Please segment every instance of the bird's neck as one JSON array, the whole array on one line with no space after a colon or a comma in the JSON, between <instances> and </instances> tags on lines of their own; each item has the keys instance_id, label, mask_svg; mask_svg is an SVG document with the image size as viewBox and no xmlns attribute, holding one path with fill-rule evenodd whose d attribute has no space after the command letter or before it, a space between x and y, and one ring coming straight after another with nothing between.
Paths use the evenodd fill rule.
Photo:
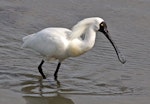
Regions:
<instances>
[{"instance_id":1,"label":"bird's neck","mask_svg":"<svg viewBox=\"0 0 150 104\"><path fill-rule=\"evenodd\" d=\"M85 38L83 40L75 39L70 42L69 46L67 52L68 50L68 56L71 57L75 57L80 55L86 52L91 49L94 45L95 43L96 33L93 28L87 28L86 32L85 33Z\"/></svg>"},{"instance_id":2,"label":"bird's neck","mask_svg":"<svg viewBox=\"0 0 150 104\"><path fill-rule=\"evenodd\" d=\"M85 37L83 41L84 47L85 49L84 50L88 51L89 50L94 46L95 42L96 34L95 30L91 27L87 28L87 31L85 33Z\"/></svg>"}]
</instances>

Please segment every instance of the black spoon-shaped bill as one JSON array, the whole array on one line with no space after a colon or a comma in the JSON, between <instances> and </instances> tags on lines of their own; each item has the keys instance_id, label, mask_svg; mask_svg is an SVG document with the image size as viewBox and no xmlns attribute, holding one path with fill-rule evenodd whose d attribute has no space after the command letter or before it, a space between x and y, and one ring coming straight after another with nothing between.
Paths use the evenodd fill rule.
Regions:
<instances>
[{"instance_id":1,"label":"black spoon-shaped bill","mask_svg":"<svg viewBox=\"0 0 150 104\"><path fill-rule=\"evenodd\" d=\"M104 33L104 34L110 42L114 48L120 62L123 64L127 61L126 60L124 56L119 50L117 46L113 40L111 38L109 33L107 29L105 29L103 33Z\"/></svg>"}]
</instances>

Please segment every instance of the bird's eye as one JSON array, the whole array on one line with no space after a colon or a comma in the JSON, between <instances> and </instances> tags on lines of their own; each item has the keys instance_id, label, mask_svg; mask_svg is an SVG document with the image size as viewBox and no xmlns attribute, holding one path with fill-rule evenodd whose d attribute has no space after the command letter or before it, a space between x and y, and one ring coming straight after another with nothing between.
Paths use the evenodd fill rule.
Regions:
<instances>
[{"instance_id":1,"label":"bird's eye","mask_svg":"<svg viewBox=\"0 0 150 104\"><path fill-rule=\"evenodd\" d=\"M102 22L100 25L101 29L102 28L106 27L107 29L107 26L105 22Z\"/></svg>"},{"instance_id":2,"label":"bird's eye","mask_svg":"<svg viewBox=\"0 0 150 104\"><path fill-rule=\"evenodd\" d=\"M104 26L104 24L102 23L99 25Z\"/></svg>"},{"instance_id":3,"label":"bird's eye","mask_svg":"<svg viewBox=\"0 0 150 104\"><path fill-rule=\"evenodd\" d=\"M105 22L103 22L99 24L99 31L101 31L101 32L105 30L103 29L108 27L107 26Z\"/></svg>"}]
</instances>

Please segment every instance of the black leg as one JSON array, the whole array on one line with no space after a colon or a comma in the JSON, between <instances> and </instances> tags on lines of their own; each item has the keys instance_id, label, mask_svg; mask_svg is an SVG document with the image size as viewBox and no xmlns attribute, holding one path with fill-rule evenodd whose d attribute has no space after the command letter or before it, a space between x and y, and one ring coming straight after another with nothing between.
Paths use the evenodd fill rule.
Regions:
<instances>
[{"instance_id":1,"label":"black leg","mask_svg":"<svg viewBox=\"0 0 150 104\"><path fill-rule=\"evenodd\" d=\"M42 70L42 66L44 62L44 61L43 59L38 67L38 69L44 80L45 78L46 80L46 77L43 72Z\"/></svg>"},{"instance_id":2,"label":"black leg","mask_svg":"<svg viewBox=\"0 0 150 104\"><path fill-rule=\"evenodd\" d=\"M61 63L60 61L58 64L55 72L54 75L55 80L57 80L57 74L59 70Z\"/></svg>"}]
</instances>

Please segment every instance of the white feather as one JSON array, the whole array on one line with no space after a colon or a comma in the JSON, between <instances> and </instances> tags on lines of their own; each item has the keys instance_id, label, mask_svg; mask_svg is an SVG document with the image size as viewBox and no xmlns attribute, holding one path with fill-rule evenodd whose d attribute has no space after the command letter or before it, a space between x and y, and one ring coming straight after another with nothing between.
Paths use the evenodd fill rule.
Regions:
<instances>
[{"instance_id":1,"label":"white feather","mask_svg":"<svg viewBox=\"0 0 150 104\"><path fill-rule=\"evenodd\" d=\"M100 28L100 25L104 20L98 17L91 17L93 18L88 18L83 20L79 22L74 26L73 26L72 30L71 30L64 28L47 28L40 31L36 33L30 35L23 38L23 43L22 47L24 47L32 49L38 52L42 55L44 59L50 60L54 60L58 59L59 61L56 70L54 74L55 78L56 81L57 79L57 74L62 61L67 58L70 57L75 57L83 54L88 51L93 47L95 43L96 33ZM109 36L106 37L110 40L110 41L114 47L118 56L119 60L123 63L125 63L125 60L120 53L120 52ZM44 62L44 60L43 59L38 67L39 71L43 77L44 78L46 78L42 71L42 65ZM82 37L80 37L84 34L83 40ZM108 33L107 35L109 35Z\"/></svg>"},{"instance_id":2,"label":"white feather","mask_svg":"<svg viewBox=\"0 0 150 104\"><path fill-rule=\"evenodd\" d=\"M72 28L72 34L70 35L70 38L71 40L77 38L81 36L85 33L86 30L90 25L97 23L97 22L99 23L105 20L104 20L98 17L87 18L82 20L82 21L80 21L75 26L73 26L73 28ZM99 21L101 21L99 22Z\"/></svg>"},{"instance_id":3,"label":"white feather","mask_svg":"<svg viewBox=\"0 0 150 104\"><path fill-rule=\"evenodd\" d=\"M29 48L34 50L38 52L47 59L49 60L54 59L58 59L61 61L68 57L73 57L78 56L84 53L93 47L94 43L95 43L96 31L95 31L92 26L91 29L94 31L87 31L87 30L91 25L96 24L96 22L100 23L103 21L102 19L97 17L92 17L94 18L88 18L81 21L76 24L72 29L72 31L68 29L64 28L47 28L42 30L38 32L24 37L23 40L24 43L23 43L22 47ZM85 33L85 40L81 40L80 36ZM87 40L89 41L86 41Z\"/></svg>"}]
</instances>

